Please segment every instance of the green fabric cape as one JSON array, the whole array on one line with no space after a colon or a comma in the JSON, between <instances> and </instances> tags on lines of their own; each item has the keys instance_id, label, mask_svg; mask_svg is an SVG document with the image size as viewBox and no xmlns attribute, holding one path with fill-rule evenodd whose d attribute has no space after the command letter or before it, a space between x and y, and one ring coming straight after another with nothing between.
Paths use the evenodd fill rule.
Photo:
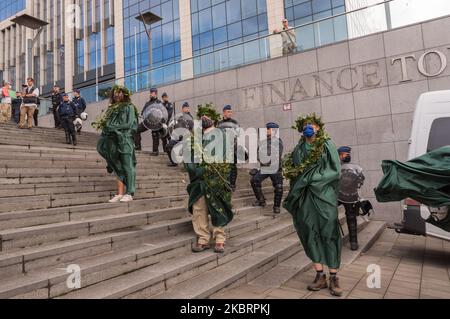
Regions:
<instances>
[{"instance_id":1,"label":"green fabric cape","mask_svg":"<svg viewBox=\"0 0 450 319\"><path fill-rule=\"evenodd\" d=\"M406 162L402 162L390 160L386 160L382 162L382 168L384 175L377 188L374 189L377 200L381 202L400 201L406 198L411 198L425 205L433 207L450 206L450 146L446 146L435 150ZM438 221L431 216L426 221L447 231L450 231L450 213L445 219Z\"/></svg>"},{"instance_id":2,"label":"green fabric cape","mask_svg":"<svg viewBox=\"0 0 450 319\"><path fill-rule=\"evenodd\" d=\"M187 191L189 195L188 207L191 214L192 212L194 203L204 195L213 226L218 227L226 226L233 218L233 213L231 201L231 191L218 181L222 178L218 176L205 176L206 170L200 163L185 163L184 166L189 175L190 183L187 187ZM205 147L210 141L208 134L203 135L203 147ZM221 177L227 179L227 175ZM188 138L187 143L191 142ZM205 179L208 178L208 183Z\"/></svg>"},{"instance_id":3,"label":"green fabric cape","mask_svg":"<svg viewBox=\"0 0 450 319\"><path fill-rule=\"evenodd\" d=\"M402 162L390 160L386 160L382 162L382 168L384 175L378 186L374 189L377 200L381 202L399 201L407 198L411 198L419 202L432 207L450 206L450 146L446 146L435 150L406 162Z\"/></svg>"},{"instance_id":4,"label":"green fabric cape","mask_svg":"<svg viewBox=\"0 0 450 319\"><path fill-rule=\"evenodd\" d=\"M131 104L122 104L109 118L103 130L100 138L97 144L97 150L102 157L106 160L108 172L114 172L118 179L126 185L126 194L135 194L136 170L135 172L136 162L136 158L135 154L134 141L133 137L137 130L137 115L135 111L135 107Z\"/></svg>"},{"instance_id":5,"label":"green fabric cape","mask_svg":"<svg viewBox=\"0 0 450 319\"><path fill-rule=\"evenodd\" d=\"M341 167L338 153L333 142L329 139L325 142L323 155L318 162L308 168L291 183L289 192L284 202L284 207L288 212L292 214L294 225L307 256L315 263L325 264L330 268L340 268L341 250L342 244L339 229L338 211L337 207L338 199L338 184ZM295 147L292 154L294 165L299 165L308 154L310 149L305 141L301 140L299 144Z\"/></svg>"}]
</instances>

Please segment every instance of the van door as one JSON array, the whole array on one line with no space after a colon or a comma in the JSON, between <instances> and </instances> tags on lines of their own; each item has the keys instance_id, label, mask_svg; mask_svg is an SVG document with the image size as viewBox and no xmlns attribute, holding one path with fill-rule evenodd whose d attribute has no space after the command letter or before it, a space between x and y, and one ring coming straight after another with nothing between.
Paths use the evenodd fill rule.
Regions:
<instances>
[{"instance_id":1,"label":"van door","mask_svg":"<svg viewBox=\"0 0 450 319\"><path fill-rule=\"evenodd\" d=\"M427 221L425 227L426 234L449 240L450 236L450 213L448 207L432 208L421 206L421 216ZM439 117L434 119L431 125L427 146L427 153L441 147L450 145L450 116L448 117ZM450 192L450 189L446 189L442 191Z\"/></svg>"}]
</instances>

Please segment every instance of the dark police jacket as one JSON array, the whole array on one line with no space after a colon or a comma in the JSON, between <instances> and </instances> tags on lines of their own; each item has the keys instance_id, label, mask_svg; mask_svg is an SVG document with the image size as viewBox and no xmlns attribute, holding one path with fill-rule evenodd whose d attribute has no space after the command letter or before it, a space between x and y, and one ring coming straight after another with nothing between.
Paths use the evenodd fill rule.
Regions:
<instances>
[{"instance_id":1,"label":"dark police jacket","mask_svg":"<svg viewBox=\"0 0 450 319\"><path fill-rule=\"evenodd\" d=\"M20 97L13 99L12 100L12 107L15 108L19 108L20 110L20 106L21 106L23 102L23 98L22 97L18 98Z\"/></svg>"},{"instance_id":2,"label":"dark police jacket","mask_svg":"<svg viewBox=\"0 0 450 319\"><path fill-rule=\"evenodd\" d=\"M227 122L231 122L237 125L239 125L238 121L234 120L236 119L230 118L226 118L228 119L222 119L222 120L218 122L218 126L220 126L220 124Z\"/></svg>"},{"instance_id":3,"label":"dark police jacket","mask_svg":"<svg viewBox=\"0 0 450 319\"><path fill-rule=\"evenodd\" d=\"M63 101L63 99L61 95L61 93L51 94L51 101L53 109L54 110L56 111L59 106Z\"/></svg>"},{"instance_id":4,"label":"dark police jacket","mask_svg":"<svg viewBox=\"0 0 450 319\"><path fill-rule=\"evenodd\" d=\"M76 106L78 110L78 114L80 114L86 110L86 103L84 99L85 98L79 97L74 97L72 100L72 101Z\"/></svg>"},{"instance_id":5,"label":"dark police jacket","mask_svg":"<svg viewBox=\"0 0 450 319\"><path fill-rule=\"evenodd\" d=\"M78 110L76 106L72 101L67 101L69 102L62 102L59 107L58 109L58 113L61 119L75 119L78 114Z\"/></svg>"},{"instance_id":6,"label":"dark police jacket","mask_svg":"<svg viewBox=\"0 0 450 319\"><path fill-rule=\"evenodd\" d=\"M283 143L281 139L277 137L271 137L259 142L261 143L258 147L258 160L260 163L262 168L263 167L268 167L270 166L270 162L266 163L261 163L261 159L259 157L259 151L262 145L263 146L267 149L267 156L271 156L272 152L271 145L272 147L272 139L273 139L275 144L277 141L279 146L278 153L279 167L278 171L280 172L282 169L281 162L282 164L283 150L284 148Z\"/></svg>"},{"instance_id":7,"label":"dark police jacket","mask_svg":"<svg viewBox=\"0 0 450 319\"><path fill-rule=\"evenodd\" d=\"M168 123L170 123L170 121L173 115L174 110L173 105L172 103L168 102L163 102L164 107L167 109L168 115Z\"/></svg>"}]
</instances>

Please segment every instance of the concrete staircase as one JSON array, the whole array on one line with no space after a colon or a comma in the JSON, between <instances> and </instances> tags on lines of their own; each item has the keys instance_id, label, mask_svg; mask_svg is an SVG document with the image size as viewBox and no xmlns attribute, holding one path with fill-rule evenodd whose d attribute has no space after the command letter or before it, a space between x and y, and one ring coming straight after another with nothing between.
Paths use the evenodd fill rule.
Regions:
<instances>
[{"instance_id":1,"label":"concrete staircase","mask_svg":"<svg viewBox=\"0 0 450 319\"><path fill-rule=\"evenodd\" d=\"M31 131L18 129L11 125L1 125L0 130L0 232L0 298L205 298L229 286L242 284L264 273L302 250L292 224L290 215L284 212L278 216L272 216L270 204L267 208L251 207L254 200L247 173L241 172L238 180L239 186L232 199L236 213L235 218L226 228L228 240L225 254L219 256L210 250L194 255L190 249L195 240L190 217L186 209L187 199L186 188L187 176L181 168L168 168L166 156L152 157L144 152L138 154L137 182L138 190L134 202L111 204L106 202L114 193L114 177L106 172L105 163L94 149L99 135L83 132L76 148L64 143L64 131L34 127ZM81 269L81 289L69 289L67 266L77 264ZM380 224L366 233L372 240L384 226ZM369 221L360 220L361 235L369 228ZM272 187L268 183L264 190L268 199L273 197ZM341 224L346 222L341 214Z\"/></svg>"}]
</instances>

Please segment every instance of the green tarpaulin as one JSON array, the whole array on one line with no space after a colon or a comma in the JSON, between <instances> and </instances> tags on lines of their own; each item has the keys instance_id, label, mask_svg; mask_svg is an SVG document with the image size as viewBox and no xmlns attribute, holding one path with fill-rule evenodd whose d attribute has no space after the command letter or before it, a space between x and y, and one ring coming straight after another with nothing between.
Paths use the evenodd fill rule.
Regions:
<instances>
[{"instance_id":1,"label":"green tarpaulin","mask_svg":"<svg viewBox=\"0 0 450 319\"><path fill-rule=\"evenodd\" d=\"M446 146L435 150L406 162L402 162L390 160L386 160L382 162L382 168L384 176L375 191L376 197L379 202L383 202L400 201L407 198L411 198L425 205L435 207L446 206L450 206L450 146Z\"/></svg>"}]
</instances>

